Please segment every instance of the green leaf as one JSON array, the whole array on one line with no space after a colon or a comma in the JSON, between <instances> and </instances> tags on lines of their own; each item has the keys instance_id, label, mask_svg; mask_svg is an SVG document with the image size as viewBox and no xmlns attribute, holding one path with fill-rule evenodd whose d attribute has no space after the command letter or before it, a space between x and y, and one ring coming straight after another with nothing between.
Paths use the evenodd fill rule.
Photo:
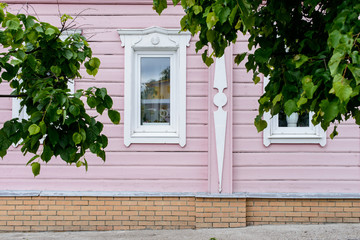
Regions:
<instances>
[{"instance_id":1,"label":"green leaf","mask_svg":"<svg viewBox=\"0 0 360 240\"><path fill-rule=\"evenodd\" d=\"M104 99L104 103L106 108L108 109L112 108L113 104L113 102L110 96L108 95L106 95Z\"/></svg>"},{"instance_id":2,"label":"green leaf","mask_svg":"<svg viewBox=\"0 0 360 240\"><path fill-rule=\"evenodd\" d=\"M36 155L32 157L26 164L26 166L27 166L35 160L41 156L38 155Z\"/></svg>"},{"instance_id":3,"label":"green leaf","mask_svg":"<svg viewBox=\"0 0 360 240\"><path fill-rule=\"evenodd\" d=\"M253 80L254 84L256 84L260 82L261 80L259 76L255 76L254 74Z\"/></svg>"},{"instance_id":4,"label":"green leaf","mask_svg":"<svg viewBox=\"0 0 360 240\"><path fill-rule=\"evenodd\" d=\"M188 8L189 6L189 8L193 6L194 6L195 2L195 0L185 0L187 5Z\"/></svg>"},{"instance_id":5,"label":"green leaf","mask_svg":"<svg viewBox=\"0 0 360 240\"><path fill-rule=\"evenodd\" d=\"M94 76L98 73L98 69L88 69L87 67L86 72L90 75Z\"/></svg>"},{"instance_id":6,"label":"green leaf","mask_svg":"<svg viewBox=\"0 0 360 240\"><path fill-rule=\"evenodd\" d=\"M265 120L261 120L263 119L256 117L258 118L255 118L254 124L257 129L258 132L260 132L264 130L267 126L267 122Z\"/></svg>"},{"instance_id":7,"label":"green leaf","mask_svg":"<svg viewBox=\"0 0 360 240\"><path fill-rule=\"evenodd\" d=\"M8 20L6 23L6 27L9 29L14 30L18 30L20 27L20 21L16 18L15 18Z\"/></svg>"},{"instance_id":8,"label":"green leaf","mask_svg":"<svg viewBox=\"0 0 360 240\"><path fill-rule=\"evenodd\" d=\"M72 137L73 140L76 145L81 143L82 139L82 135L79 133L75 132Z\"/></svg>"},{"instance_id":9,"label":"green leaf","mask_svg":"<svg viewBox=\"0 0 360 240\"><path fill-rule=\"evenodd\" d=\"M330 138L333 139L334 139L334 137L338 135L338 133L336 129L337 129L337 126L334 126L333 132L330 134Z\"/></svg>"},{"instance_id":10,"label":"green leaf","mask_svg":"<svg viewBox=\"0 0 360 240\"><path fill-rule=\"evenodd\" d=\"M88 104L90 108L95 108L97 106L97 102L95 97L91 96L92 97L88 97L87 100L87 104Z\"/></svg>"},{"instance_id":11,"label":"green leaf","mask_svg":"<svg viewBox=\"0 0 360 240\"><path fill-rule=\"evenodd\" d=\"M108 110L108 115L110 119L113 122L111 123L118 124L120 123L120 113L114 110Z\"/></svg>"},{"instance_id":12,"label":"green leaf","mask_svg":"<svg viewBox=\"0 0 360 240\"><path fill-rule=\"evenodd\" d=\"M31 165L33 174L35 178L37 175L39 175L40 171L40 164L37 162L33 162Z\"/></svg>"},{"instance_id":13,"label":"green leaf","mask_svg":"<svg viewBox=\"0 0 360 240\"><path fill-rule=\"evenodd\" d=\"M309 58L307 56L300 54L299 54L295 56L293 60L295 63L295 67L297 68L301 67L304 63L308 61Z\"/></svg>"},{"instance_id":14,"label":"green leaf","mask_svg":"<svg viewBox=\"0 0 360 240\"><path fill-rule=\"evenodd\" d=\"M308 99L307 101L307 98L305 98L301 97L297 103L298 108L299 108L306 103L307 103Z\"/></svg>"},{"instance_id":15,"label":"green leaf","mask_svg":"<svg viewBox=\"0 0 360 240\"><path fill-rule=\"evenodd\" d=\"M45 32L45 36L46 35L50 36L55 34L56 33L55 29L51 28L47 28Z\"/></svg>"},{"instance_id":16,"label":"green leaf","mask_svg":"<svg viewBox=\"0 0 360 240\"><path fill-rule=\"evenodd\" d=\"M100 60L98 58L94 57L95 58L91 58L90 62L89 60L89 65L94 68L99 68L100 64Z\"/></svg>"},{"instance_id":17,"label":"green leaf","mask_svg":"<svg viewBox=\"0 0 360 240\"><path fill-rule=\"evenodd\" d=\"M324 120L327 122L331 122L339 113L339 109L338 102L334 101L333 101L329 103L329 104L326 108L324 112Z\"/></svg>"},{"instance_id":18,"label":"green leaf","mask_svg":"<svg viewBox=\"0 0 360 240\"><path fill-rule=\"evenodd\" d=\"M105 96L107 95L107 91L106 88L100 88L96 90L95 95L100 98L104 100Z\"/></svg>"},{"instance_id":19,"label":"green leaf","mask_svg":"<svg viewBox=\"0 0 360 240\"><path fill-rule=\"evenodd\" d=\"M255 62L256 61L260 63L266 63L268 62L270 57L272 53L272 48L260 48L256 50L254 54L255 58Z\"/></svg>"},{"instance_id":20,"label":"green leaf","mask_svg":"<svg viewBox=\"0 0 360 240\"><path fill-rule=\"evenodd\" d=\"M350 86L343 81L337 81L333 83L333 87L335 94L342 102L346 102L349 100L352 93L353 92L351 86Z\"/></svg>"},{"instance_id":21,"label":"green leaf","mask_svg":"<svg viewBox=\"0 0 360 240\"><path fill-rule=\"evenodd\" d=\"M153 0L153 9L160 15L163 10L167 8L167 0ZM174 4L175 6L175 1Z\"/></svg>"},{"instance_id":22,"label":"green leaf","mask_svg":"<svg viewBox=\"0 0 360 240\"><path fill-rule=\"evenodd\" d=\"M218 17L221 24L222 22L222 24L227 21L228 17L229 16L231 12L230 8L226 7L227 8L222 8L222 9L219 14Z\"/></svg>"},{"instance_id":23,"label":"green leaf","mask_svg":"<svg viewBox=\"0 0 360 240\"><path fill-rule=\"evenodd\" d=\"M171 0L173 1L173 5L175 6L181 1L179 0Z\"/></svg>"},{"instance_id":24,"label":"green leaf","mask_svg":"<svg viewBox=\"0 0 360 240\"><path fill-rule=\"evenodd\" d=\"M54 146L59 142L59 135L57 131L53 127L49 127L48 130L48 136L51 144ZM67 138L62 138L63 140Z\"/></svg>"},{"instance_id":25,"label":"green leaf","mask_svg":"<svg viewBox=\"0 0 360 240\"><path fill-rule=\"evenodd\" d=\"M80 131L79 131L81 135L82 139L82 141L83 143L86 139L86 131L84 129L80 129Z\"/></svg>"},{"instance_id":26,"label":"green leaf","mask_svg":"<svg viewBox=\"0 0 360 240\"><path fill-rule=\"evenodd\" d=\"M206 20L206 21L208 29L210 29L217 23L219 19L217 17L214 12L211 12L207 15Z\"/></svg>"},{"instance_id":27,"label":"green leaf","mask_svg":"<svg viewBox=\"0 0 360 240\"><path fill-rule=\"evenodd\" d=\"M338 53L334 53L329 62L328 65L332 76L334 76L337 72L338 67L341 61L344 56L344 53L342 53L336 52Z\"/></svg>"},{"instance_id":28,"label":"green leaf","mask_svg":"<svg viewBox=\"0 0 360 240\"><path fill-rule=\"evenodd\" d=\"M2 158L7 154L7 150L0 150L0 157Z\"/></svg>"},{"instance_id":29,"label":"green leaf","mask_svg":"<svg viewBox=\"0 0 360 240\"><path fill-rule=\"evenodd\" d=\"M98 104L96 107L96 111L100 114L102 114L105 109L106 109L104 105L102 104Z\"/></svg>"},{"instance_id":30,"label":"green leaf","mask_svg":"<svg viewBox=\"0 0 360 240\"><path fill-rule=\"evenodd\" d=\"M49 162L52 156L53 156L53 152L49 146L47 145L45 145L43 151L42 156L41 154L41 159L46 162Z\"/></svg>"},{"instance_id":31,"label":"green leaf","mask_svg":"<svg viewBox=\"0 0 360 240\"><path fill-rule=\"evenodd\" d=\"M230 15L229 17L229 21L231 25L233 25L237 11L238 11L238 5L236 5L232 10Z\"/></svg>"},{"instance_id":32,"label":"green leaf","mask_svg":"<svg viewBox=\"0 0 360 240\"><path fill-rule=\"evenodd\" d=\"M80 113L80 109L75 105L71 105L69 108L69 112L74 116L78 116Z\"/></svg>"},{"instance_id":33,"label":"green leaf","mask_svg":"<svg viewBox=\"0 0 360 240\"><path fill-rule=\"evenodd\" d=\"M355 66L353 63L352 65L350 64L349 63L348 67L350 71L351 71L353 75L357 85L359 85L360 83L360 68L359 66Z\"/></svg>"},{"instance_id":34,"label":"green leaf","mask_svg":"<svg viewBox=\"0 0 360 240\"><path fill-rule=\"evenodd\" d=\"M40 132L40 130L41 130L39 126L35 124L33 124L29 126L28 131L30 134L30 135L34 135Z\"/></svg>"},{"instance_id":35,"label":"green leaf","mask_svg":"<svg viewBox=\"0 0 360 240\"><path fill-rule=\"evenodd\" d=\"M279 93L279 94L275 96L272 102L274 106L277 102L281 101L282 97L282 93Z\"/></svg>"},{"instance_id":36,"label":"green leaf","mask_svg":"<svg viewBox=\"0 0 360 240\"><path fill-rule=\"evenodd\" d=\"M201 6L197 5L195 5L194 7L193 5L193 10L195 14L196 15L197 15L203 11L201 10L203 10Z\"/></svg>"},{"instance_id":37,"label":"green leaf","mask_svg":"<svg viewBox=\"0 0 360 240\"><path fill-rule=\"evenodd\" d=\"M61 68L57 66L51 66L50 70L57 76L59 76L61 73Z\"/></svg>"},{"instance_id":38,"label":"green leaf","mask_svg":"<svg viewBox=\"0 0 360 240\"><path fill-rule=\"evenodd\" d=\"M297 106L296 102L293 99L289 99L291 100L286 101L284 105L284 111L287 116L290 116L293 112L297 112L298 109Z\"/></svg>"},{"instance_id":39,"label":"green leaf","mask_svg":"<svg viewBox=\"0 0 360 240\"><path fill-rule=\"evenodd\" d=\"M66 49L66 50L62 52L63 55L66 59L71 60L69 59L73 58L74 55L72 51L68 49Z\"/></svg>"},{"instance_id":40,"label":"green leaf","mask_svg":"<svg viewBox=\"0 0 360 240\"><path fill-rule=\"evenodd\" d=\"M330 47L331 45L334 49L338 44L339 46L340 38L341 40L341 35L340 31L336 30L332 31L329 35L329 37L328 41Z\"/></svg>"},{"instance_id":41,"label":"green leaf","mask_svg":"<svg viewBox=\"0 0 360 240\"><path fill-rule=\"evenodd\" d=\"M210 29L210 31L209 29L206 33L207 39L209 42L214 42L216 38L216 31Z\"/></svg>"},{"instance_id":42,"label":"green leaf","mask_svg":"<svg viewBox=\"0 0 360 240\"><path fill-rule=\"evenodd\" d=\"M39 124L40 130L43 136L44 135L46 134L46 128L47 130L46 125L44 121L41 121Z\"/></svg>"},{"instance_id":43,"label":"green leaf","mask_svg":"<svg viewBox=\"0 0 360 240\"><path fill-rule=\"evenodd\" d=\"M247 54L245 51L244 53L238 54L236 56L234 60L235 63L239 65L245 58Z\"/></svg>"}]
</instances>

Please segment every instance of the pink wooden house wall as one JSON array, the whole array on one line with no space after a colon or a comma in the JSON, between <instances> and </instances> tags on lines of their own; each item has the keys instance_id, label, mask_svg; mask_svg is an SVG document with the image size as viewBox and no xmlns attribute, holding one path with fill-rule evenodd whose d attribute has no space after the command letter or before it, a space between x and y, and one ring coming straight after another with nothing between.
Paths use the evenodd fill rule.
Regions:
<instances>
[{"instance_id":1,"label":"pink wooden house wall","mask_svg":"<svg viewBox=\"0 0 360 240\"><path fill-rule=\"evenodd\" d=\"M213 112L216 108L213 103L213 97L217 92L213 87L214 65L209 70L203 63L200 55L195 53L196 37L192 37L187 53L187 131L186 146L182 148L176 144L134 144L125 148L123 136L123 125L111 125L106 116L100 118L105 124L105 133L110 136L106 164L91 154L88 158L90 166L87 173L84 169L65 165L62 161L56 160L47 165L43 164L40 175L34 179L30 168L24 165L31 156L23 157L18 148L12 148L0 163L0 190L81 191L151 192L174 193L218 193L218 182L213 124ZM228 113L223 186L223 194L244 192L257 193L273 192L322 193L359 193L360 177L360 131L352 120L339 126L340 135L334 140L328 139L325 147L315 144L273 144L268 147L263 146L262 133L257 133L252 121L257 113L257 100L263 90L262 84L254 85L243 64L237 66L231 61L236 54L247 50L246 38L241 37L236 44L227 50L226 56L228 87L225 91L229 102L224 108ZM31 14L36 14L41 21L46 21L59 26L58 7L62 13L74 15L86 9L76 21L83 34L88 38L94 53L101 61L101 68L95 79L87 76L84 71L84 79L75 80L75 89L82 89L94 86L106 87L113 98L115 106L123 117L124 101L124 52L117 29L141 29L153 26L168 28L179 28L179 22L183 13L180 7L175 8L171 6L159 17L152 9L152 0L127 1L123 0L106 0L102 1L88 0L38 0L30 1L10 0L9 11L16 12L22 8L21 12L27 11ZM2 98L0 106L0 124L11 118L11 99ZM10 94L10 89L4 82L0 87L0 94ZM24 2L29 2L32 7L23 6Z\"/></svg>"}]
</instances>

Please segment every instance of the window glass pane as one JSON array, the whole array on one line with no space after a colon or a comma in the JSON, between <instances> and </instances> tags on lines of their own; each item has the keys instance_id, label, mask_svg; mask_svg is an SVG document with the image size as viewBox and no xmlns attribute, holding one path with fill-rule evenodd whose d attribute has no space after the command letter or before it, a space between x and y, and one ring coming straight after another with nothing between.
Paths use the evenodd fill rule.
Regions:
<instances>
[{"instance_id":1,"label":"window glass pane","mask_svg":"<svg viewBox=\"0 0 360 240\"><path fill-rule=\"evenodd\" d=\"M170 125L170 57L141 57L140 65L141 97L141 125L151 124L154 125Z\"/></svg>"},{"instance_id":2,"label":"window glass pane","mask_svg":"<svg viewBox=\"0 0 360 240\"><path fill-rule=\"evenodd\" d=\"M299 115L296 123L296 127L309 127L309 115L308 113L304 113L300 115ZM286 116L286 114L282 111L281 110L278 116L279 121L278 124L279 127L288 127L288 122Z\"/></svg>"}]
</instances>

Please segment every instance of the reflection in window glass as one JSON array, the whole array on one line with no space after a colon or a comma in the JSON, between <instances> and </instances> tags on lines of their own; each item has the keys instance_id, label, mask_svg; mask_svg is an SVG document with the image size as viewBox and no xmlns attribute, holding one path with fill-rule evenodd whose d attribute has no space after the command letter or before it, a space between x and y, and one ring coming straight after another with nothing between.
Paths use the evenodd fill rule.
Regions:
<instances>
[{"instance_id":1,"label":"reflection in window glass","mask_svg":"<svg viewBox=\"0 0 360 240\"><path fill-rule=\"evenodd\" d=\"M156 124L169 125L170 123L170 57L141 57L140 66L141 90L141 125L152 124L152 125Z\"/></svg>"},{"instance_id":2,"label":"reflection in window glass","mask_svg":"<svg viewBox=\"0 0 360 240\"><path fill-rule=\"evenodd\" d=\"M297 123L297 127L309 127L309 115L308 113L304 113L300 115L299 116ZM280 111L278 119L279 119L278 126L281 127L288 127L287 121L286 118L286 113L285 115L284 111Z\"/></svg>"}]
</instances>

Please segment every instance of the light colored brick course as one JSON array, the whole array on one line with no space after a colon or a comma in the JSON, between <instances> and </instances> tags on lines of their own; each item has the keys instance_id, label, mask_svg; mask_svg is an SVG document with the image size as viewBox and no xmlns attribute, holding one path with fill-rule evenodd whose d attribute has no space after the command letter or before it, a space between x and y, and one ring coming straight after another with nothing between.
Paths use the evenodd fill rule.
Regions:
<instances>
[{"instance_id":1,"label":"light colored brick course","mask_svg":"<svg viewBox=\"0 0 360 240\"><path fill-rule=\"evenodd\" d=\"M322 223L360 223L360 200L294 199L232 199L183 197L0 197L0 231L81 231L153 229L178 229L201 228L232 227L242 227L248 225L303 223L317 224Z\"/></svg>"}]
</instances>

